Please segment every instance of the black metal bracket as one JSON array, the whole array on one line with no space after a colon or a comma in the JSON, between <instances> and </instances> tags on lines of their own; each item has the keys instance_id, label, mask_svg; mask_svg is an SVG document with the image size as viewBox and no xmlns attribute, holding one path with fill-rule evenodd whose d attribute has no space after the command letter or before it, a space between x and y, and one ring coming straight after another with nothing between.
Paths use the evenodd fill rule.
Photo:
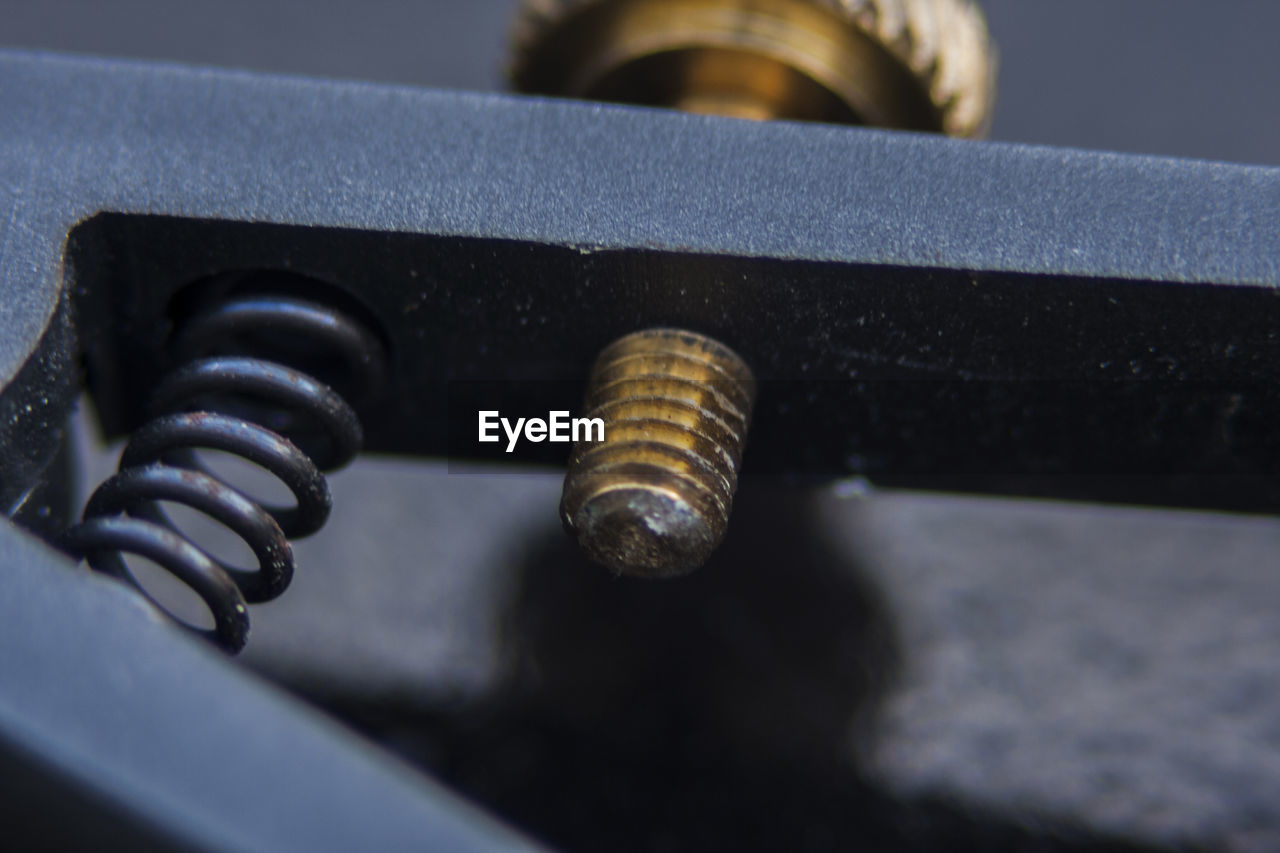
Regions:
<instances>
[{"instance_id":1,"label":"black metal bracket","mask_svg":"<svg viewBox=\"0 0 1280 853\"><path fill-rule=\"evenodd\" d=\"M367 405L370 448L394 452L467 454L474 413L448 401L465 382L501 381L510 405L538 412L566 402L597 348L625 330L662 323L684 325L720 338L744 354L764 383L746 472L867 477L890 484L1267 511L1280 507L1275 446L1265 429L1277 407L1273 301L1280 278L1280 170L959 141L837 127L752 123L583 104L306 81L160 66L8 55L0 98L11 130L0 168L9 216L0 271L6 306L0 446L17 449L59 418L76 386L67 358L86 351L89 383L112 434L137 425L145 392L165 366L163 344L174 294L190 283L229 269L280 268L334 283L365 303L392 343L395 375L383 398ZM1 503L12 512L38 466L10 460Z\"/></svg>"},{"instance_id":2,"label":"black metal bracket","mask_svg":"<svg viewBox=\"0 0 1280 853\"><path fill-rule=\"evenodd\" d=\"M65 420L85 373L110 433L138 424L144 395L165 368L165 333L185 286L242 268L286 270L342 287L372 315L393 350L392 382L363 412L373 450L427 454L480 452L456 438L474 425L468 394L498 382L510 405L536 411L571 405L574 385L601 344L636 327L674 323L716 336L744 354L763 383L745 475L866 476L885 483L1275 512L1280 506L1275 474L1280 347L1273 315L1280 276L1280 170L993 144L815 125L759 124L634 109L9 53L0 62L0 511L33 527L56 527L41 486L56 480ZM0 742L16 763L34 761L117 803L173 802L165 836L197 847L271 841L292 807L318 816L315 848L343 846L323 828L349 817L367 842L380 826L396 839L450 824L426 784L376 763L350 742L205 651L137 617L124 593L72 570L7 523L0 527L0 670ZM235 801L159 784L179 761L220 765L229 787L267 784L271 792ZM219 716L202 719L189 741L156 721L200 718L204 685L223 692ZM334 798L357 764L365 787L344 807ZM67 709L94 684L94 712ZM471 848L501 843L482 828Z\"/></svg>"}]
</instances>

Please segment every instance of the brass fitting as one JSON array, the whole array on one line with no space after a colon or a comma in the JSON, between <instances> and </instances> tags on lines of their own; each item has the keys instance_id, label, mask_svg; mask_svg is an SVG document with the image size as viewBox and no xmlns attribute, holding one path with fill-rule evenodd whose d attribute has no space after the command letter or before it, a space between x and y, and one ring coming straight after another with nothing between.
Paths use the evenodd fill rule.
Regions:
<instances>
[{"instance_id":1,"label":"brass fitting","mask_svg":"<svg viewBox=\"0 0 1280 853\"><path fill-rule=\"evenodd\" d=\"M617 573L657 579L685 574L703 564L725 535L755 393L755 381L748 365L729 348L703 335L674 329L649 329L618 339L601 353L592 369L585 401L586 417L604 420L604 442L581 442L574 447L560 509L564 525L591 558Z\"/></svg>"},{"instance_id":2,"label":"brass fitting","mask_svg":"<svg viewBox=\"0 0 1280 853\"><path fill-rule=\"evenodd\" d=\"M515 32L511 77L517 89L525 92L633 103L745 118L812 120L980 136L989 128L994 97L995 55L983 16L972 0L522 0ZM754 380L748 366L731 350L704 335L657 328L624 337L604 350L594 367L586 400L587 416L605 420L605 441L574 447L560 508L564 525L591 557L619 574L668 578L686 573L704 563L726 532L754 394Z\"/></svg>"},{"instance_id":3,"label":"brass fitting","mask_svg":"<svg viewBox=\"0 0 1280 853\"><path fill-rule=\"evenodd\" d=\"M511 77L518 91L631 103L750 118L777 118L863 124L971 137L984 135L989 126L994 97L995 55L983 15L972 0L523 0L516 23Z\"/></svg>"}]
</instances>

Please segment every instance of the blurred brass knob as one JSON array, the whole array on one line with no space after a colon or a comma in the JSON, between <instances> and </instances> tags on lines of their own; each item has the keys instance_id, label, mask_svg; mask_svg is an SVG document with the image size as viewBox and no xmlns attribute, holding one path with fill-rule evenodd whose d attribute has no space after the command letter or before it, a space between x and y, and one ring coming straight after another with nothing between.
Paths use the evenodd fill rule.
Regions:
<instances>
[{"instance_id":1,"label":"blurred brass knob","mask_svg":"<svg viewBox=\"0 0 1280 853\"><path fill-rule=\"evenodd\" d=\"M971 0L523 0L516 23L511 77L518 91L631 103L750 118L777 118L861 124L972 137L983 136L989 127L994 97L995 55L983 15Z\"/></svg>"}]
</instances>

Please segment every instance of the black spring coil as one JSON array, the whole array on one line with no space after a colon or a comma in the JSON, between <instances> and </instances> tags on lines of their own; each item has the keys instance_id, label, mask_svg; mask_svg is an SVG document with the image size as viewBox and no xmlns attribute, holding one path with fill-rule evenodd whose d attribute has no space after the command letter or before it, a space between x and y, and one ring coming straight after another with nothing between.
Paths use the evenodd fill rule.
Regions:
<instances>
[{"instance_id":1,"label":"black spring coil","mask_svg":"<svg viewBox=\"0 0 1280 853\"><path fill-rule=\"evenodd\" d=\"M131 553L151 560L198 594L214 617L213 630L194 630L234 654L244 647L250 627L246 604L271 600L287 589L296 567L289 539L311 535L325 524L333 501L324 474L348 463L362 447L363 431L353 408L333 389L299 370L262 358L232 355L192 358L161 381L150 400L151 421L130 436L116 474L101 484L88 500L81 522L64 534L65 549L87 560L91 568L128 582L163 611L131 573L122 555ZM371 389L385 376L385 352L379 338L351 316L317 302L285 296L253 295L232 298L186 321L175 339L176 354L211 353L247 336L283 336L339 356L359 388ZM183 536L164 514L158 501L170 501L193 508L233 531L251 548L259 564L256 572L224 564ZM194 453L198 448L223 451L253 462L282 481L296 498L296 507L263 507L203 468Z\"/></svg>"}]
</instances>

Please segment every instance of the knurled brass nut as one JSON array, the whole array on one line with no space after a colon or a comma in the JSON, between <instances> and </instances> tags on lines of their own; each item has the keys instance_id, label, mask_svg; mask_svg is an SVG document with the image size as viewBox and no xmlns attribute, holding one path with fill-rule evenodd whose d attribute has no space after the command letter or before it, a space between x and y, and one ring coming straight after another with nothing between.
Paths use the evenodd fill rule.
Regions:
<instances>
[{"instance_id":1,"label":"knurled brass nut","mask_svg":"<svg viewBox=\"0 0 1280 853\"><path fill-rule=\"evenodd\" d=\"M995 94L996 56L984 16L972 0L522 0L516 20L510 74L516 88L524 92L642 104L754 118L780 118L853 123L979 138L989 129Z\"/></svg>"}]
</instances>

